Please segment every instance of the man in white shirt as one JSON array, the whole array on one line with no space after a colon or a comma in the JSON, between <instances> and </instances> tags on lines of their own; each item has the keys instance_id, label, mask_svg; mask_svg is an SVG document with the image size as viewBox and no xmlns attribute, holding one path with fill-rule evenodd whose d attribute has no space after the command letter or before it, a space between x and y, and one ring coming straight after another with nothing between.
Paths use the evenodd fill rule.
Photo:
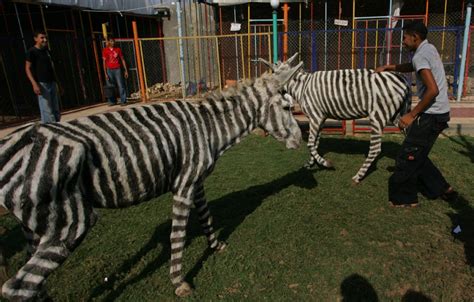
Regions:
<instances>
[{"instance_id":1,"label":"man in white shirt","mask_svg":"<svg viewBox=\"0 0 474 302\"><path fill-rule=\"evenodd\" d=\"M403 43L406 48L414 53L411 63L396 65L388 65L377 67L376 72L390 71L405 72L416 72L417 93L420 100L415 108L401 118L399 126L407 129L407 134L396 160L396 168L389 180L389 200L392 206L399 207L412 207L418 205L417 193L420 192L430 199L441 198L448 200L456 199L457 194L447 182L439 170L428 157L430 151L438 136L448 125L450 107L447 92L447 85L443 63L435 47L426 40L428 30L422 22L412 22L404 26Z\"/></svg>"}]
</instances>

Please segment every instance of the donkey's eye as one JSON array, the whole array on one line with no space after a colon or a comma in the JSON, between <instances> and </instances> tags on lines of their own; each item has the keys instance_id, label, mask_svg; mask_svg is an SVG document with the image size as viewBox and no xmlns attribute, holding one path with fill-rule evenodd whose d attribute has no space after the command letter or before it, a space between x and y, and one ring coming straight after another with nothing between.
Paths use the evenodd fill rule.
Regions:
<instances>
[{"instance_id":1,"label":"donkey's eye","mask_svg":"<svg viewBox=\"0 0 474 302\"><path fill-rule=\"evenodd\" d=\"M284 110L288 111L292 109L292 106L290 105L284 105L283 108Z\"/></svg>"}]
</instances>

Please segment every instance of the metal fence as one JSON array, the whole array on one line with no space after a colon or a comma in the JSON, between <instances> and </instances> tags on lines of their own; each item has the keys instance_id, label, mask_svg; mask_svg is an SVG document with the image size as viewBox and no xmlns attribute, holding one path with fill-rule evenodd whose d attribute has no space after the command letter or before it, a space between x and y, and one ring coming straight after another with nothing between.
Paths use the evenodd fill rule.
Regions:
<instances>
[{"instance_id":1,"label":"metal fence","mask_svg":"<svg viewBox=\"0 0 474 302\"><path fill-rule=\"evenodd\" d=\"M269 24L251 25L251 33L175 38L140 38L138 51L132 39L117 39L116 43L122 50L130 70L127 85L128 94L132 97L139 97L140 78L137 64L141 64L144 72L143 81L149 98L201 97L210 90L220 89L239 80L257 77L267 70L265 66L257 61L259 57L272 61L271 34ZM299 59L303 61L305 70L310 71L352 68L373 68L387 62L398 63L408 61L410 55L401 45L402 32L400 28L386 29L382 23L374 28L365 22L358 23L358 29L341 29L330 25L326 30L319 25L301 22L289 24L289 32L281 32L283 26L279 25L278 43L279 59L282 60L296 52L300 53ZM94 48L100 53L102 40L89 38L79 39L72 32L62 31L50 35L53 56L66 93L63 97L62 109L74 108L101 102L101 82L97 71L102 69L95 59ZM0 82L5 84L0 86L0 126L13 121L21 121L38 115L38 107L30 85L24 73L24 46L22 40L10 38L0 39ZM463 27L430 27L429 41L437 47L443 60L448 78L450 95L455 94L457 81L459 74ZM470 49L466 72L465 91L466 95L473 95L474 57ZM141 55L141 62L137 62L137 50ZM247 24L243 24L242 32L245 32Z\"/></svg>"},{"instance_id":2,"label":"metal fence","mask_svg":"<svg viewBox=\"0 0 474 302\"><path fill-rule=\"evenodd\" d=\"M208 91L230 85L241 79L255 78L267 70L264 65L258 62L258 58L272 59L271 32L258 32L259 28L255 27L256 32L244 34L175 38L146 38L139 41L145 80L148 97L153 97L151 89L156 84L169 83L179 85L180 97L201 96ZM399 27L391 29L362 27L355 29L332 29L324 30L280 32L278 36L279 59L283 60L295 53L299 52L299 59L303 61L305 70L310 71L356 68L370 68L389 63L398 64L410 61L410 53L402 47L402 31ZM459 70L463 28L459 27L430 27L429 39L439 50L450 86L449 95L455 93ZM124 54L133 61L134 44L130 41L126 43L131 46L123 49ZM134 88L131 92L138 92L138 78L134 77L129 85ZM472 66L474 62L470 59L468 66ZM474 68L469 68L467 75L471 73ZM465 89L468 94L474 93L469 89ZM260 29L268 29L261 25Z\"/></svg>"},{"instance_id":3,"label":"metal fence","mask_svg":"<svg viewBox=\"0 0 474 302\"><path fill-rule=\"evenodd\" d=\"M243 34L215 36L186 37L182 38L152 38L140 39L139 43L144 73L144 80L148 98L155 98L167 92L157 93L155 86L167 83L178 86L179 97L201 96L209 91L222 88L227 85L233 85L236 81L260 76L266 69L262 63L258 62L259 57L270 59L270 53L271 33ZM138 96L138 90L134 90L131 95ZM125 54L128 50L122 49ZM134 87L139 87L137 82Z\"/></svg>"}]
</instances>

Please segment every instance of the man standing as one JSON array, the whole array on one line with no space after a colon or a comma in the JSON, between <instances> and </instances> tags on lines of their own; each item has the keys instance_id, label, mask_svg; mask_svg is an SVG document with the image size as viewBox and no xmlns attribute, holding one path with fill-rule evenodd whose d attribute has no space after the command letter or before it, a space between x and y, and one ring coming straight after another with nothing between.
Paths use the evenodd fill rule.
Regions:
<instances>
[{"instance_id":1,"label":"man standing","mask_svg":"<svg viewBox=\"0 0 474 302\"><path fill-rule=\"evenodd\" d=\"M127 80L128 76L127 66L120 48L114 46L115 41L112 37L108 37L107 42L107 46L102 50L103 66L106 80L113 85L118 87L121 101L121 105L125 105L127 101L126 96L126 92L121 70L121 62L124 69L124 76ZM109 105L115 105L117 100L113 97L108 99Z\"/></svg>"},{"instance_id":2,"label":"man standing","mask_svg":"<svg viewBox=\"0 0 474 302\"><path fill-rule=\"evenodd\" d=\"M416 72L417 93L420 101L412 111L401 117L399 127L407 129L407 134L396 160L396 168L389 180L389 200L392 206L401 207L412 207L418 205L417 193L420 192L430 199L441 198L451 201L457 194L447 182L439 170L428 157L430 151L440 133L445 129L450 118L450 109L447 92L447 85L443 63L435 47L426 40L428 30L422 22L413 22L404 26L403 43L406 48L414 53L411 63L396 65L387 65L376 68L376 72L388 71L409 72Z\"/></svg>"},{"instance_id":3,"label":"man standing","mask_svg":"<svg viewBox=\"0 0 474 302\"><path fill-rule=\"evenodd\" d=\"M47 45L48 41L44 31L35 31L34 36L35 45L29 49L26 55L25 72L32 85L34 92L38 97L41 119L43 123L58 122L60 121L59 98L53 63Z\"/></svg>"}]
</instances>

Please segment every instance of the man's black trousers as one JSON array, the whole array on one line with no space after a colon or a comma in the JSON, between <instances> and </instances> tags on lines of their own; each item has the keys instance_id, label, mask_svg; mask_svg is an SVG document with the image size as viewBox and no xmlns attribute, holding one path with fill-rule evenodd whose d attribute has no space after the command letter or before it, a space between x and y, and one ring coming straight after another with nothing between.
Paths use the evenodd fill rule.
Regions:
<instances>
[{"instance_id":1,"label":"man's black trousers","mask_svg":"<svg viewBox=\"0 0 474 302\"><path fill-rule=\"evenodd\" d=\"M420 192L430 199L434 199L439 197L448 190L449 185L439 170L428 157L429 153L439 135L444 129L448 127L449 116L449 112L444 114L429 114L423 113L413 122L407 130L407 135L397 156L395 170L389 181L389 201L395 204L407 204L417 202L417 193Z\"/></svg>"}]
</instances>

